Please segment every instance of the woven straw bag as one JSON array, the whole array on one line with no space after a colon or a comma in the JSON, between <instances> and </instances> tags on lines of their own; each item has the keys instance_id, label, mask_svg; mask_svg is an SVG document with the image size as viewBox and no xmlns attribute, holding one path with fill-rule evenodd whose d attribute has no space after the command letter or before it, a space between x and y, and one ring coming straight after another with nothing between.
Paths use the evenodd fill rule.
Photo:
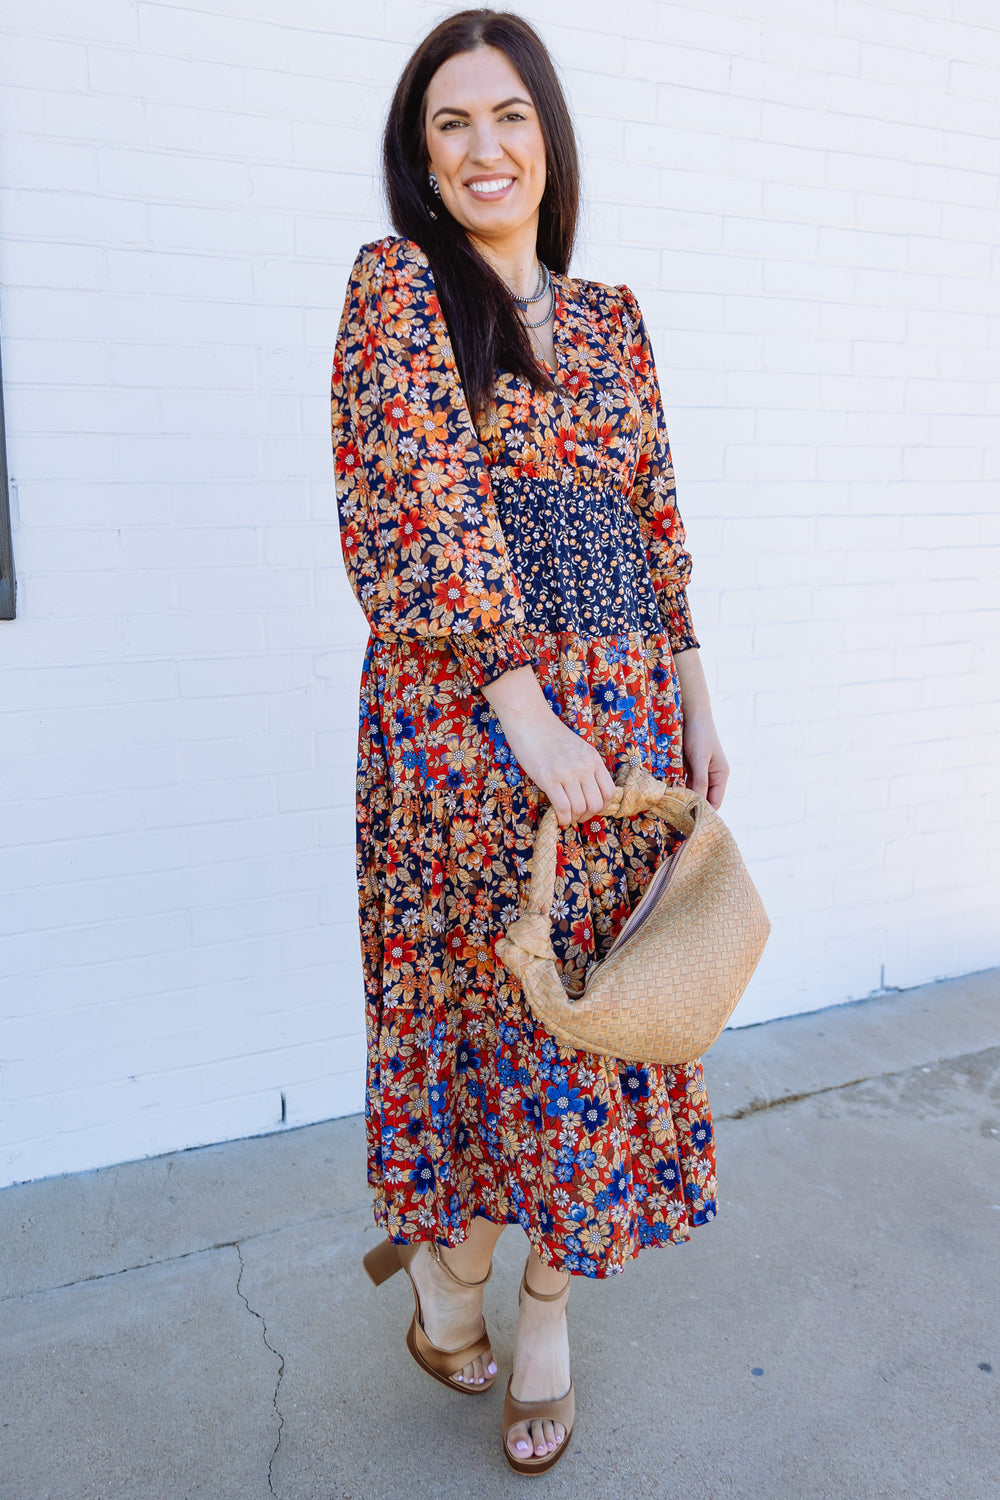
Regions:
<instances>
[{"instance_id":1,"label":"woven straw bag","mask_svg":"<svg viewBox=\"0 0 1000 1500\"><path fill-rule=\"evenodd\" d=\"M529 1008L560 1044L630 1062L678 1065L698 1059L718 1037L742 995L761 956L771 926L733 838L720 816L700 794L656 780L646 769L633 768L602 816L629 817L643 812L665 818L685 839L661 864L605 957L590 966L582 991L571 995L563 985L551 941L551 908L554 894L558 824L550 807L540 821L534 845L528 909L496 944L497 955L510 973L519 977Z\"/></svg>"}]
</instances>

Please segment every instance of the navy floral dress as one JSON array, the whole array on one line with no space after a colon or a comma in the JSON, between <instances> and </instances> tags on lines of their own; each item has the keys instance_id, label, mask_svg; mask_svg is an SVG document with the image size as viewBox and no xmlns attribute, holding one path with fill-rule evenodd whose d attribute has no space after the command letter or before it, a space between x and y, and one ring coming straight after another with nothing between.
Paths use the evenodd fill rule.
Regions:
<instances>
[{"instance_id":1,"label":"navy floral dress","mask_svg":"<svg viewBox=\"0 0 1000 1500\"><path fill-rule=\"evenodd\" d=\"M618 1272L643 1247L682 1240L716 1213L714 1139L701 1065L640 1067L562 1048L534 1019L515 980L494 955L494 943L526 902L540 793L523 775L481 688L509 669L532 663L552 710L600 751L611 773L640 762L663 779L682 781L681 708L673 653L696 647L685 592L690 571L652 355L641 315L631 291L554 275L555 391L535 392L523 378L501 374L478 429L469 415L426 255L411 241L390 238L362 248L352 271L334 359L332 414L341 539L349 579L372 629L361 680L357 791L357 865L368 1040L368 1170L378 1223L396 1241L461 1242L473 1216L521 1224L544 1262L592 1277ZM566 980L577 980L611 942L668 846L669 829L658 819L640 817L625 823L598 818L563 832L552 937Z\"/></svg>"}]
</instances>

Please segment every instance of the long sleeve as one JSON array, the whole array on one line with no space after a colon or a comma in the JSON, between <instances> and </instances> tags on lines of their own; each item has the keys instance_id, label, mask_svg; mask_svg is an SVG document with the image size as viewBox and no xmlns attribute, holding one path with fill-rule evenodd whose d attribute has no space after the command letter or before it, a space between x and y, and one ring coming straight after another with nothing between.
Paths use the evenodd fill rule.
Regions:
<instances>
[{"instance_id":1,"label":"long sleeve","mask_svg":"<svg viewBox=\"0 0 1000 1500\"><path fill-rule=\"evenodd\" d=\"M638 519L651 569L659 613L674 653L698 647L686 593L692 567L691 555L685 550L685 531L677 505L674 473L661 397L649 337L638 303L627 285L621 287L626 355L641 404L642 424L639 459L629 503Z\"/></svg>"},{"instance_id":2,"label":"long sleeve","mask_svg":"<svg viewBox=\"0 0 1000 1500\"><path fill-rule=\"evenodd\" d=\"M337 341L332 382L332 429L342 548L349 580L375 635L381 639L440 640L451 648L475 686L481 687L508 670L534 661L523 627L524 614L497 513L489 477L463 391L426 256L412 241L390 238L362 248L353 267Z\"/></svg>"}]
</instances>

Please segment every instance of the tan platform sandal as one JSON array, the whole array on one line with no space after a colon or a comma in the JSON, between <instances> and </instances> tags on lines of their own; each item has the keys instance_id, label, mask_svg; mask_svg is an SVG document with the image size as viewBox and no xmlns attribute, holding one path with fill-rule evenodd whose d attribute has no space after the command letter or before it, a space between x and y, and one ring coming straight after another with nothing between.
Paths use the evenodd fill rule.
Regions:
<instances>
[{"instance_id":1,"label":"tan platform sandal","mask_svg":"<svg viewBox=\"0 0 1000 1500\"><path fill-rule=\"evenodd\" d=\"M387 1239L364 1255L363 1266L372 1281L377 1287L401 1269L406 1272L414 1294L414 1312L406 1336L406 1347L418 1365L439 1382L460 1393L471 1394L485 1394L494 1384L496 1375L487 1377L482 1384L464 1384L451 1378L466 1365L490 1351L491 1344L484 1319L482 1335L462 1348L454 1351L441 1350L430 1341L424 1329L419 1293L409 1270L414 1256L425 1243L435 1259L451 1279L464 1288L483 1287L492 1276L492 1266L482 1281L470 1282L462 1280L445 1262L436 1243L424 1241L409 1245L396 1245Z\"/></svg>"},{"instance_id":2,"label":"tan platform sandal","mask_svg":"<svg viewBox=\"0 0 1000 1500\"><path fill-rule=\"evenodd\" d=\"M575 1411L574 1389L572 1379L567 1394L556 1400L523 1402L512 1397L510 1390L512 1375L508 1381L502 1421L502 1442L504 1454L511 1468L523 1475L539 1474L550 1470L561 1458L569 1446L573 1430ZM545 1420L564 1425L566 1435L552 1453L520 1459L511 1454L507 1441L511 1429L517 1424ZM527 1266L525 1266L519 1293L519 1305L525 1292L537 1301L548 1302L556 1301L568 1294L570 1279L561 1291L551 1294L542 1294L532 1289L527 1282Z\"/></svg>"}]
</instances>

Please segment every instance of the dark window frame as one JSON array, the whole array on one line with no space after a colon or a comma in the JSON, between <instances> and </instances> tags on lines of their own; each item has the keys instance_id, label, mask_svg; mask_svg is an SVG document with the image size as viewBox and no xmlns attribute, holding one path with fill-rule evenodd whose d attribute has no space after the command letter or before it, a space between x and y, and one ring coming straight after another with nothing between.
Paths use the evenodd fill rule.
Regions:
<instances>
[{"instance_id":1,"label":"dark window frame","mask_svg":"<svg viewBox=\"0 0 1000 1500\"><path fill-rule=\"evenodd\" d=\"M2 369L0 363L0 620L16 618L16 580L14 568L9 496L9 480L6 451Z\"/></svg>"}]
</instances>

